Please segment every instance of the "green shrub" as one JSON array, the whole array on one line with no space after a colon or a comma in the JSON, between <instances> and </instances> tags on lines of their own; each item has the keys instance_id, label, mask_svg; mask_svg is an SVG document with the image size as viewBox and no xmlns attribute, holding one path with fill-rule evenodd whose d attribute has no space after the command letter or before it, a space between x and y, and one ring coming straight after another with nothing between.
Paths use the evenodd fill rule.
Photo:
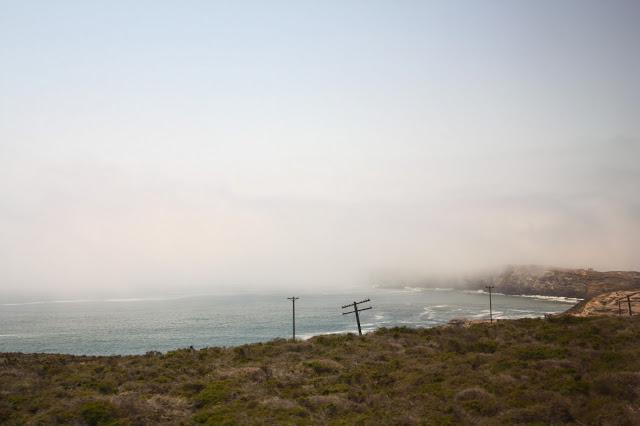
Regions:
<instances>
[{"instance_id":1,"label":"green shrub","mask_svg":"<svg viewBox=\"0 0 640 426\"><path fill-rule=\"evenodd\" d=\"M600 355L599 360L602 365L606 368L620 368L625 366L628 361L621 353L614 351L605 351Z\"/></svg>"},{"instance_id":2,"label":"green shrub","mask_svg":"<svg viewBox=\"0 0 640 426\"><path fill-rule=\"evenodd\" d=\"M194 395L202 391L205 387L206 386L202 383L198 382L189 382L182 384L181 388L183 392L184 392L189 395Z\"/></svg>"},{"instance_id":3,"label":"green shrub","mask_svg":"<svg viewBox=\"0 0 640 426\"><path fill-rule=\"evenodd\" d=\"M523 360L540 360L547 359L562 358L566 356L567 350L563 348L546 345L529 345L515 348L515 354L518 359Z\"/></svg>"},{"instance_id":4,"label":"green shrub","mask_svg":"<svg viewBox=\"0 0 640 426\"><path fill-rule=\"evenodd\" d=\"M205 388L197 394L195 401L196 407L200 408L209 405L216 404L227 401L231 395L232 389L229 383L224 381L211 383Z\"/></svg>"},{"instance_id":5,"label":"green shrub","mask_svg":"<svg viewBox=\"0 0 640 426\"><path fill-rule=\"evenodd\" d=\"M562 379L557 383L556 388L559 392L565 395L576 394L588 394L589 390L589 384L583 380L579 380L573 377L566 377Z\"/></svg>"},{"instance_id":6,"label":"green shrub","mask_svg":"<svg viewBox=\"0 0 640 426\"><path fill-rule=\"evenodd\" d=\"M117 409L113 404L107 401L99 400L89 401L81 405L80 410L80 414L83 420L90 426L99 426L116 425Z\"/></svg>"},{"instance_id":7,"label":"green shrub","mask_svg":"<svg viewBox=\"0 0 640 426\"><path fill-rule=\"evenodd\" d=\"M330 385L329 385L322 389L322 394L341 393L346 393L350 390L350 386L344 383L335 383Z\"/></svg>"},{"instance_id":8,"label":"green shrub","mask_svg":"<svg viewBox=\"0 0 640 426\"><path fill-rule=\"evenodd\" d=\"M233 413L229 410L222 408L224 409L216 409L208 411L202 411L193 416L193 421L197 423L206 425L215 426L232 426L237 424L233 415Z\"/></svg>"},{"instance_id":9,"label":"green shrub","mask_svg":"<svg viewBox=\"0 0 640 426\"><path fill-rule=\"evenodd\" d=\"M594 388L596 392L613 398L632 401L638 398L640 391L640 373L622 372L617 373L607 373L600 376L595 380Z\"/></svg>"},{"instance_id":10,"label":"green shrub","mask_svg":"<svg viewBox=\"0 0 640 426\"><path fill-rule=\"evenodd\" d=\"M488 353L495 353L498 347L498 343L496 341L484 338L483 337L476 345L476 350L477 352Z\"/></svg>"},{"instance_id":11,"label":"green shrub","mask_svg":"<svg viewBox=\"0 0 640 426\"><path fill-rule=\"evenodd\" d=\"M342 365L335 361L328 359L317 359L315 360L305 361L304 365L310 368L315 372L319 374L326 373L333 373L338 371L342 369Z\"/></svg>"},{"instance_id":12,"label":"green shrub","mask_svg":"<svg viewBox=\"0 0 640 426\"><path fill-rule=\"evenodd\" d=\"M113 381L108 380L106 381L100 382L96 384L96 387L99 392L103 394L111 394L116 393L117 389L117 384Z\"/></svg>"},{"instance_id":13,"label":"green shrub","mask_svg":"<svg viewBox=\"0 0 640 426\"><path fill-rule=\"evenodd\" d=\"M456 395L456 399L466 412L475 415L488 416L492 416L496 414L498 410L497 404L494 396L487 392L484 388L474 387L472 388L468 388L461 391Z\"/></svg>"},{"instance_id":14,"label":"green shrub","mask_svg":"<svg viewBox=\"0 0 640 426\"><path fill-rule=\"evenodd\" d=\"M249 347L250 346L245 345L233 348L233 351L237 360L240 361L247 361L251 356L251 351Z\"/></svg>"}]
</instances>

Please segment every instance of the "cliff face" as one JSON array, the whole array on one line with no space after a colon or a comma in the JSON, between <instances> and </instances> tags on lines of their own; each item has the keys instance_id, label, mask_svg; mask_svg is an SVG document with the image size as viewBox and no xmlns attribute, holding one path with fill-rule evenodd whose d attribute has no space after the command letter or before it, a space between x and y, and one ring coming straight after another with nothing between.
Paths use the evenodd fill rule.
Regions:
<instances>
[{"instance_id":1,"label":"cliff face","mask_svg":"<svg viewBox=\"0 0 640 426\"><path fill-rule=\"evenodd\" d=\"M495 286L494 291L506 294L523 294L553 296L573 297L587 299L603 293L621 290L640 290L640 272L634 271L615 271L601 272L590 269L571 269L535 266L509 266L499 274L471 282L473 288L483 288L487 285Z\"/></svg>"}]
</instances>

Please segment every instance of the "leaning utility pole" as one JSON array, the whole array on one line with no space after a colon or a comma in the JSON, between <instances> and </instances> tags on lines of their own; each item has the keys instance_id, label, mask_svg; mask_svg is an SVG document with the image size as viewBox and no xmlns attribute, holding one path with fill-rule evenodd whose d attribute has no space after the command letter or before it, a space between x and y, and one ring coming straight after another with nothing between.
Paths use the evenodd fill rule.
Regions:
<instances>
[{"instance_id":1,"label":"leaning utility pole","mask_svg":"<svg viewBox=\"0 0 640 426\"><path fill-rule=\"evenodd\" d=\"M491 324L493 322L492 311L492 288L493 290L494 286L485 286L485 288L487 288L489 292L490 300L490 320Z\"/></svg>"},{"instance_id":2,"label":"leaning utility pole","mask_svg":"<svg viewBox=\"0 0 640 426\"><path fill-rule=\"evenodd\" d=\"M370 299L368 299L358 302L353 301L353 303L342 306L342 310L349 307L353 307L353 311L346 312L342 313L342 315L346 315L348 314L355 313L359 335L362 335L361 326L359 316L359 312L366 310L372 309L372 307L371 306L366 308L359 308L358 305L363 303L370 302Z\"/></svg>"},{"instance_id":3,"label":"leaning utility pole","mask_svg":"<svg viewBox=\"0 0 640 426\"><path fill-rule=\"evenodd\" d=\"M287 299L292 301L292 324L293 330L292 328L293 334L293 341L295 341L295 301L299 299L299 297L288 297Z\"/></svg>"}]
</instances>

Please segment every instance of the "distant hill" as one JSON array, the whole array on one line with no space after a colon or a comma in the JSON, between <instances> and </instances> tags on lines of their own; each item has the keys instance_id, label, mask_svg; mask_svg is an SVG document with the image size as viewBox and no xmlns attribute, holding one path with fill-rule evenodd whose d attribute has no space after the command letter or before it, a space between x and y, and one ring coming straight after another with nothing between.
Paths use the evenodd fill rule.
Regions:
<instances>
[{"instance_id":1,"label":"distant hill","mask_svg":"<svg viewBox=\"0 0 640 426\"><path fill-rule=\"evenodd\" d=\"M538 295L570 297L587 299L603 293L621 290L640 290L640 272L634 271L612 271L602 272L591 269L572 269L531 265L523 266L508 266L501 273L467 281L470 288L481 289L488 285L496 286L494 291L506 294Z\"/></svg>"}]
</instances>

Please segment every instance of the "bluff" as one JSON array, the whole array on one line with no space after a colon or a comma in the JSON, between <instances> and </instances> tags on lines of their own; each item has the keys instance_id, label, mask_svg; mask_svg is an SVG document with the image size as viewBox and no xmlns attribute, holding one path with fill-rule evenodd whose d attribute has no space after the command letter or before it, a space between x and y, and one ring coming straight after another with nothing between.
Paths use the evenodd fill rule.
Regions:
<instances>
[{"instance_id":1,"label":"bluff","mask_svg":"<svg viewBox=\"0 0 640 426\"><path fill-rule=\"evenodd\" d=\"M528 265L524 266L508 266L500 273L475 279L469 281L469 288L482 289L489 285L495 286L494 291L506 294L555 296L589 299L597 295L614 291L629 290L640 290L640 272L634 271L609 271L603 272L590 269L574 269Z\"/></svg>"},{"instance_id":2,"label":"bluff","mask_svg":"<svg viewBox=\"0 0 640 426\"><path fill-rule=\"evenodd\" d=\"M590 316L622 316L624 317L640 315L640 291L636 290L627 291L621 290L600 294L589 299L584 300L567 311L566 314L583 317Z\"/></svg>"}]
</instances>

